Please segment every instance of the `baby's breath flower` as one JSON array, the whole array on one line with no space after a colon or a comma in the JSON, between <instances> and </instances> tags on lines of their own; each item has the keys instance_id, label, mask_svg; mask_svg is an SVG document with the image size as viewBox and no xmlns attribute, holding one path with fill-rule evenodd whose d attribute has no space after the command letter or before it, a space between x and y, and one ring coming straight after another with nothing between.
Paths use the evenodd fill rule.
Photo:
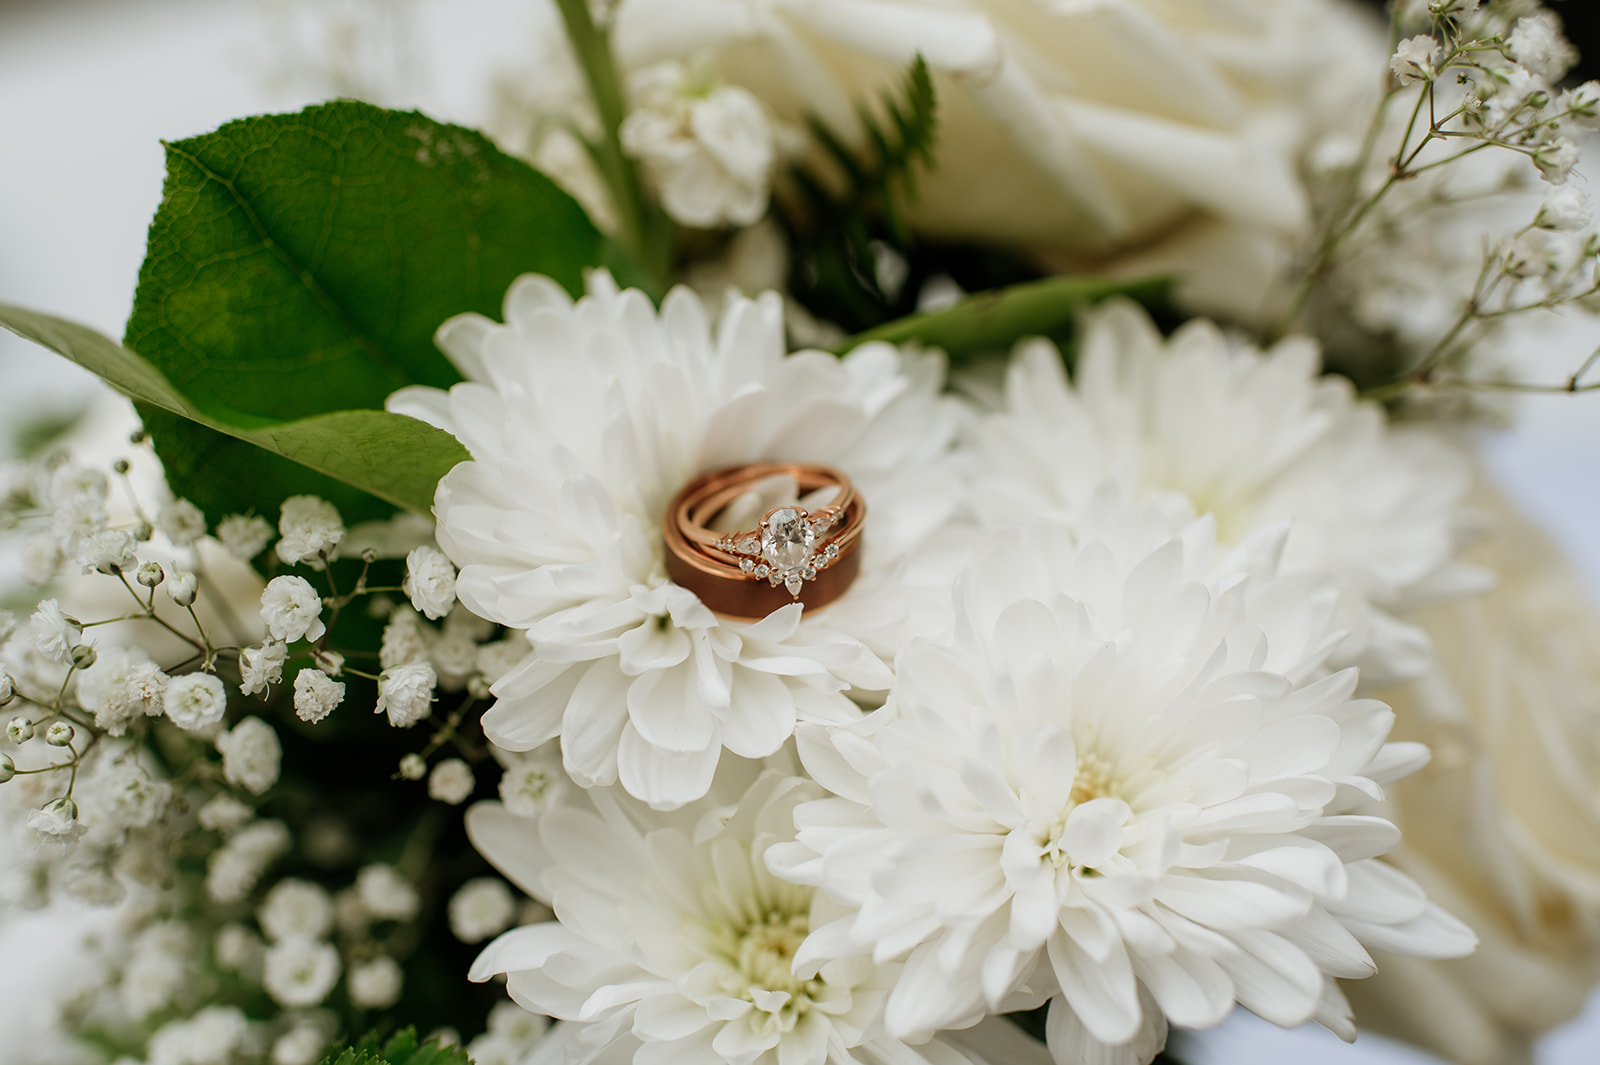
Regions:
<instances>
[{"instance_id":1,"label":"baby's breath flower","mask_svg":"<svg viewBox=\"0 0 1600 1065\"><path fill-rule=\"evenodd\" d=\"M267 520L257 515L233 514L223 518L218 524L215 533L216 538L226 552L238 560L248 562L264 550L272 535L272 527Z\"/></svg>"},{"instance_id":2,"label":"baby's breath flower","mask_svg":"<svg viewBox=\"0 0 1600 1065\"><path fill-rule=\"evenodd\" d=\"M4 668L0 668L0 708L9 705L15 697L15 691L13 678Z\"/></svg>"},{"instance_id":3,"label":"baby's breath flower","mask_svg":"<svg viewBox=\"0 0 1600 1065\"><path fill-rule=\"evenodd\" d=\"M345 660L344 655L336 651L319 648L314 648L312 654L313 662L320 671L331 677L337 678L343 671Z\"/></svg>"},{"instance_id":4,"label":"baby's breath flower","mask_svg":"<svg viewBox=\"0 0 1600 1065\"><path fill-rule=\"evenodd\" d=\"M62 886L68 896L92 906L107 907L120 903L127 895L126 889L110 868L102 864L82 864L69 867L62 878Z\"/></svg>"},{"instance_id":5,"label":"baby's breath flower","mask_svg":"<svg viewBox=\"0 0 1600 1065\"><path fill-rule=\"evenodd\" d=\"M522 756L506 768L499 785L499 796L511 813L528 818L536 818L559 803L567 790L567 777L560 763L560 756L553 747Z\"/></svg>"},{"instance_id":6,"label":"baby's breath flower","mask_svg":"<svg viewBox=\"0 0 1600 1065\"><path fill-rule=\"evenodd\" d=\"M192 605L196 600L198 588L198 578L193 572L180 570L173 573L170 580L167 584L167 590L170 597L177 605L186 607Z\"/></svg>"},{"instance_id":7,"label":"baby's breath flower","mask_svg":"<svg viewBox=\"0 0 1600 1065\"><path fill-rule=\"evenodd\" d=\"M77 670L86 670L92 667L97 660L98 654L94 646L87 644L80 644L72 648L70 658L71 663Z\"/></svg>"},{"instance_id":8,"label":"baby's breath flower","mask_svg":"<svg viewBox=\"0 0 1600 1065\"><path fill-rule=\"evenodd\" d=\"M147 588L154 588L160 585L165 579L164 569L157 562L144 562L139 567L136 574L136 578L139 584Z\"/></svg>"},{"instance_id":9,"label":"baby's breath flower","mask_svg":"<svg viewBox=\"0 0 1600 1065\"><path fill-rule=\"evenodd\" d=\"M425 661L387 669L380 675L375 713L387 713L391 726L408 729L429 714L437 679L433 666Z\"/></svg>"},{"instance_id":10,"label":"baby's breath flower","mask_svg":"<svg viewBox=\"0 0 1600 1065\"><path fill-rule=\"evenodd\" d=\"M318 669L306 668L299 671L294 681L294 705L297 716L302 720L311 723L319 722L341 704L345 694L345 685L341 682L334 681Z\"/></svg>"},{"instance_id":11,"label":"baby's breath flower","mask_svg":"<svg viewBox=\"0 0 1600 1065\"><path fill-rule=\"evenodd\" d=\"M531 653L531 648L526 638L520 633L478 647L475 665L477 673L491 686Z\"/></svg>"},{"instance_id":12,"label":"baby's breath flower","mask_svg":"<svg viewBox=\"0 0 1600 1065\"><path fill-rule=\"evenodd\" d=\"M419 901L415 888L390 865L374 864L361 869L355 884L360 903L369 914L378 919L402 921L411 919L417 913Z\"/></svg>"},{"instance_id":13,"label":"baby's breath flower","mask_svg":"<svg viewBox=\"0 0 1600 1065\"><path fill-rule=\"evenodd\" d=\"M1442 47L1432 36L1419 35L1402 40L1390 60L1390 68L1403 86L1423 81L1431 81L1436 75L1436 65L1442 57Z\"/></svg>"},{"instance_id":14,"label":"baby's breath flower","mask_svg":"<svg viewBox=\"0 0 1600 1065\"><path fill-rule=\"evenodd\" d=\"M1554 185L1564 184L1580 157L1579 149L1573 141L1563 137L1556 137L1533 151L1532 159L1544 180Z\"/></svg>"},{"instance_id":15,"label":"baby's breath flower","mask_svg":"<svg viewBox=\"0 0 1600 1065\"><path fill-rule=\"evenodd\" d=\"M0 783L4 783L8 782L15 777L16 773L14 760L8 754L0 753Z\"/></svg>"},{"instance_id":16,"label":"baby's breath flower","mask_svg":"<svg viewBox=\"0 0 1600 1065\"><path fill-rule=\"evenodd\" d=\"M64 722L57 721L50 725L46 733L46 741L50 746L65 747L70 745L75 737L75 733L71 725Z\"/></svg>"},{"instance_id":17,"label":"baby's breath flower","mask_svg":"<svg viewBox=\"0 0 1600 1065\"><path fill-rule=\"evenodd\" d=\"M257 914L257 921L269 939L279 941L297 937L318 939L328 934L333 927L334 911L332 899L322 887L307 880L288 878L278 882L267 894Z\"/></svg>"},{"instance_id":18,"label":"baby's breath flower","mask_svg":"<svg viewBox=\"0 0 1600 1065\"><path fill-rule=\"evenodd\" d=\"M428 656L427 631L416 611L401 608L393 611L383 631L380 649L380 665L385 670L426 660Z\"/></svg>"},{"instance_id":19,"label":"baby's breath flower","mask_svg":"<svg viewBox=\"0 0 1600 1065\"><path fill-rule=\"evenodd\" d=\"M194 673L172 678L167 682L163 695L163 706L166 716L181 728L191 731L204 728L221 720L226 710L226 693L222 682L215 676L203 673Z\"/></svg>"},{"instance_id":20,"label":"baby's breath flower","mask_svg":"<svg viewBox=\"0 0 1600 1065\"><path fill-rule=\"evenodd\" d=\"M171 1004L189 975L189 956L192 944L191 932L183 925L172 920L149 925L140 931L131 944L130 959L119 988L121 1004L133 1020L140 1020Z\"/></svg>"},{"instance_id":21,"label":"baby's breath flower","mask_svg":"<svg viewBox=\"0 0 1600 1065\"><path fill-rule=\"evenodd\" d=\"M284 1007L305 1008L320 1005L337 982L341 967L337 950L329 944L309 937L298 936L286 939L269 948L264 959L263 987L274 1000Z\"/></svg>"},{"instance_id":22,"label":"baby's breath flower","mask_svg":"<svg viewBox=\"0 0 1600 1065\"><path fill-rule=\"evenodd\" d=\"M286 643L276 640L268 640L258 647L244 647L240 652L241 689L244 694L249 695L266 692L272 684L280 682L282 678L282 669L287 656Z\"/></svg>"},{"instance_id":23,"label":"baby's breath flower","mask_svg":"<svg viewBox=\"0 0 1600 1065\"><path fill-rule=\"evenodd\" d=\"M207 802L197 813L197 819L202 828L228 834L247 823L255 816L252 808L228 793L220 793Z\"/></svg>"},{"instance_id":24,"label":"baby's breath flower","mask_svg":"<svg viewBox=\"0 0 1600 1065\"><path fill-rule=\"evenodd\" d=\"M324 553L330 558L345 534L345 529L337 509L331 504L315 496L301 495L287 498L282 505L279 527L280 538L276 549L278 556L286 563L319 563Z\"/></svg>"},{"instance_id":25,"label":"baby's breath flower","mask_svg":"<svg viewBox=\"0 0 1600 1065\"><path fill-rule=\"evenodd\" d=\"M280 820L254 822L241 828L208 858L206 885L208 895L215 901L224 903L240 901L248 895L267 868L291 847L292 839L287 828Z\"/></svg>"},{"instance_id":26,"label":"baby's breath flower","mask_svg":"<svg viewBox=\"0 0 1600 1065\"><path fill-rule=\"evenodd\" d=\"M399 998L403 982L403 971L394 959L386 955L352 966L347 977L347 985L352 1003L359 1008L372 1010L383 1009L393 1005Z\"/></svg>"},{"instance_id":27,"label":"baby's breath flower","mask_svg":"<svg viewBox=\"0 0 1600 1065\"><path fill-rule=\"evenodd\" d=\"M257 717L249 716L240 721L228 732L218 737L215 745L223 759L223 773L227 781L259 795L275 784L279 777L282 753L280 741L271 726Z\"/></svg>"},{"instance_id":28,"label":"baby's breath flower","mask_svg":"<svg viewBox=\"0 0 1600 1065\"><path fill-rule=\"evenodd\" d=\"M498 934L510 925L515 913L515 901L505 882L496 877L482 877L467 881L452 897L447 908L451 932L464 943L476 943Z\"/></svg>"},{"instance_id":29,"label":"baby's breath flower","mask_svg":"<svg viewBox=\"0 0 1600 1065\"><path fill-rule=\"evenodd\" d=\"M400 759L398 771L402 778L413 781L420 780L428 773L426 759L416 752L409 752Z\"/></svg>"},{"instance_id":30,"label":"baby's breath flower","mask_svg":"<svg viewBox=\"0 0 1600 1065\"><path fill-rule=\"evenodd\" d=\"M300 1024L292 1028L277 1039L272 1045L271 1058L272 1065L313 1065L321 1059L328 1042L327 1036L314 1025Z\"/></svg>"},{"instance_id":31,"label":"baby's breath flower","mask_svg":"<svg viewBox=\"0 0 1600 1065\"><path fill-rule=\"evenodd\" d=\"M11 719L7 726L7 736L10 741L17 744L25 743L35 735L35 728L33 724L27 717L18 716Z\"/></svg>"},{"instance_id":32,"label":"baby's breath flower","mask_svg":"<svg viewBox=\"0 0 1600 1065\"><path fill-rule=\"evenodd\" d=\"M1577 59L1577 52L1562 34L1559 21L1553 13L1542 11L1518 19L1508 41L1511 53L1517 61L1536 75L1550 82L1559 82Z\"/></svg>"},{"instance_id":33,"label":"baby's breath flower","mask_svg":"<svg viewBox=\"0 0 1600 1065\"><path fill-rule=\"evenodd\" d=\"M1557 100L1557 107L1569 116L1573 124L1583 129L1594 129L1600 126L1600 81L1591 80L1571 89L1563 91Z\"/></svg>"},{"instance_id":34,"label":"baby's breath flower","mask_svg":"<svg viewBox=\"0 0 1600 1065\"><path fill-rule=\"evenodd\" d=\"M103 529L81 537L77 541L76 560L85 574L96 571L107 574L115 574L135 568L138 564L135 541L131 533L118 529Z\"/></svg>"},{"instance_id":35,"label":"baby's breath flower","mask_svg":"<svg viewBox=\"0 0 1600 1065\"><path fill-rule=\"evenodd\" d=\"M1569 184L1559 186L1548 190L1534 224L1543 229L1569 232L1582 230L1591 222L1592 214L1587 196L1575 186Z\"/></svg>"},{"instance_id":36,"label":"baby's breath flower","mask_svg":"<svg viewBox=\"0 0 1600 1065\"><path fill-rule=\"evenodd\" d=\"M259 936L239 923L230 923L219 930L213 942L212 951L217 966L225 971L239 972L258 963L264 951L264 945Z\"/></svg>"},{"instance_id":37,"label":"baby's breath flower","mask_svg":"<svg viewBox=\"0 0 1600 1065\"><path fill-rule=\"evenodd\" d=\"M163 507L157 516L156 525L171 543L179 547L187 547L198 541L206 533L206 519L200 509L187 499L178 498Z\"/></svg>"},{"instance_id":38,"label":"baby's breath flower","mask_svg":"<svg viewBox=\"0 0 1600 1065\"><path fill-rule=\"evenodd\" d=\"M278 576L268 583L261 596L261 615L273 639L287 643L302 639L319 640L327 629L321 619L322 601L309 582L299 576Z\"/></svg>"},{"instance_id":39,"label":"baby's breath flower","mask_svg":"<svg viewBox=\"0 0 1600 1065\"><path fill-rule=\"evenodd\" d=\"M43 808L30 811L26 822L41 843L69 846L76 843L88 829L78 819L78 806L72 799L63 797L52 802Z\"/></svg>"},{"instance_id":40,"label":"baby's breath flower","mask_svg":"<svg viewBox=\"0 0 1600 1065\"><path fill-rule=\"evenodd\" d=\"M429 797L451 805L458 805L470 796L475 786L474 776L466 762L456 757L440 762L432 771L428 783Z\"/></svg>"},{"instance_id":41,"label":"baby's breath flower","mask_svg":"<svg viewBox=\"0 0 1600 1065\"><path fill-rule=\"evenodd\" d=\"M433 546L423 545L412 549L407 556L407 571L402 587L415 609L431 620L436 620L449 614L455 602L456 570L444 553Z\"/></svg>"},{"instance_id":42,"label":"baby's breath flower","mask_svg":"<svg viewBox=\"0 0 1600 1065\"><path fill-rule=\"evenodd\" d=\"M35 646L39 653L48 660L63 665L71 664L71 649L77 645L83 629L76 620L62 613L57 600L52 598L40 602L30 620Z\"/></svg>"}]
</instances>

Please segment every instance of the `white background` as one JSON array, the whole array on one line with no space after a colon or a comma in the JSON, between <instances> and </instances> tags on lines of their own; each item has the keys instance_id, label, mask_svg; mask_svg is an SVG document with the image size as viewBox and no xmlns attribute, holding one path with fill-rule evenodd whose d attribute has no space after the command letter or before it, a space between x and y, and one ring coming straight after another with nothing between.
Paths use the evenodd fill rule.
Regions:
<instances>
[{"instance_id":1,"label":"white background","mask_svg":"<svg viewBox=\"0 0 1600 1065\"><path fill-rule=\"evenodd\" d=\"M0 0L0 300L56 312L118 336L130 307L147 224L159 199L163 168L161 139L180 139L249 113L292 109L315 100L312 89L270 85L269 68L283 24L265 0ZM1593 596L1600 594L1600 396L1529 398L1512 430L1487 434L1483 443L1491 468L1515 497L1550 529L1579 564ZM439 117L471 123L484 112L485 71L529 45L530 3L503 0L432 1L420 7L419 38L435 61L414 102ZM79 977L70 947L93 921L77 911L0 918L0 1064L51 1059L40 1038L52 1002ZM1368 1035L1350 1047L1318 1028L1281 1031L1243 1014L1190 1046L1190 1065L1427 1065L1435 1059ZM15 412L73 408L96 390L92 377L0 331L0 429ZM1600 326L1579 320L1531 332L1517 341L1528 378L1559 381L1600 341ZM1584 1019L1548 1038L1539 1049L1538 1065L1591 1065L1600 1059L1600 998ZM40 980L39 957L58 959ZM1587 171L1600 175L1600 161L1591 150Z\"/></svg>"}]
</instances>

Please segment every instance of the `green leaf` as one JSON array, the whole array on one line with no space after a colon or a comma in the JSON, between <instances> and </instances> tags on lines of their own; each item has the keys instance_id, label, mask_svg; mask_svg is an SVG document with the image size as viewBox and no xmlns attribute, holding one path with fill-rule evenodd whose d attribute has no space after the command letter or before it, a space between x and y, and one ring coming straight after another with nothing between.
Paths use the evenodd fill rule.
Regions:
<instances>
[{"instance_id":1,"label":"green leaf","mask_svg":"<svg viewBox=\"0 0 1600 1065\"><path fill-rule=\"evenodd\" d=\"M452 466L468 457L466 449L449 434L416 420L378 410L341 410L280 422L184 395L159 371L133 351L87 327L35 311L0 304L0 325L93 371L119 391L148 406L179 416L174 425L194 423L277 455L392 504L426 513L430 509L435 483ZM248 465L222 463L209 470L210 477L230 479L252 475ZM191 471L206 472L204 462L190 461ZM253 452L240 452L247 461Z\"/></svg>"},{"instance_id":2,"label":"green leaf","mask_svg":"<svg viewBox=\"0 0 1600 1065\"><path fill-rule=\"evenodd\" d=\"M460 376L432 343L435 329L454 314L471 311L498 317L505 291L519 273L542 272L577 294L585 267L615 264L631 282L628 265L570 197L533 168L504 154L476 132L354 101L338 101L295 113L245 118L203 135L167 145L167 175L124 340L178 393L205 408L282 424L336 411L381 408L386 395L405 384L450 385ZM210 430L157 416L149 428L176 492L197 499L207 493L236 497L229 509L270 508L263 481L276 493L302 475L282 465L262 478L247 452L229 447Z\"/></svg>"},{"instance_id":3,"label":"green leaf","mask_svg":"<svg viewBox=\"0 0 1600 1065\"><path fill-rule=\"evenodd\" d=\"M419 1043L414 1028L405 1028L380 1047L380 1039L376 1032L369 1032L354 1045L336 1055L330 1054L323 1059L322 1065L471 1065L471 1059L461 1047L445 1046L432 1039Z\"/></svg>"},{"instance_id":4,"label":"green leaf","mask_svg":"<svg viewBox=\"0 0 1600 1065\"><path fill-rule=\"evenodd\" d=\"M1124 295L1147 304L1163 304L1170 298L1170 281L1164 278L1118 281L1070 276L1056 276L972 295L949 308L905 317L862 332L841 343L834 349L842 353L870 341L886 341L898 344L913 341L944 349L954 360L987 351L1008 349L1019 337L1052 333L1070 322L1086 306L1113 295Z\"/></svg>"}]
</instances>

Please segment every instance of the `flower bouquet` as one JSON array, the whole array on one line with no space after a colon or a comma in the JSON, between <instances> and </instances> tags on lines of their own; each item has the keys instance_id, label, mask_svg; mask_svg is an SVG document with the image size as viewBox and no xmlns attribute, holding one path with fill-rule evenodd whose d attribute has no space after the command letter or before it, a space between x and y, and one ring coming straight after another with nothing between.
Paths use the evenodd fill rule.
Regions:
<instances>
[{"instance_id":1,"label":"flower bouquet","mask_svg":"<svg viewBox=\"0 0 1600 1065\"><path fill-rule=\"evenodd\" d=\"M102 978L61 1008L87 1060L154 1064L1145 1065L1242 1007L1275 1024L1389 1031L1461 1063L1516 1062L1600 980L1600 625L1561 562L1480 471L1470 433L1511 391L1589 392L1592 355L1562 380L1531 380L1501 354L1508 322L1600 306L1600 236L1573 174L1579 131L1600 125L1600 83L1564 80L1578 57L1555 14L1533 0L1407 0L1378 20L1334 0L1059 3L557 0L531 69L502 71L487 134L362 99L243 119L167 147L167 181L121 343L59 317L0 305L0 325L92 370L135 403L142 426L111 461L49 448L12 468L4 510L35 592L2 625L0 796L9 830L32 839L5 887L24 906L62 895L116 911L96 945Z\"/></svg>"}]
</instances>

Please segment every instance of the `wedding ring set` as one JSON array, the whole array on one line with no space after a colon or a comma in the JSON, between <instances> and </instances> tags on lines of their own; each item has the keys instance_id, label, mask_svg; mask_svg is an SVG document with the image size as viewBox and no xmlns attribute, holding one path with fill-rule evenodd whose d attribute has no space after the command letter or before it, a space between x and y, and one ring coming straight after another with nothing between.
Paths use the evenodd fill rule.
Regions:
<instances>
[{"instance_id":1,"label":"wedding ring set","mask_svg":"<svg viewBox=\"0 0 1600 1065\"><path fill-rule=\"evenodd\" d=\"M678 493L663 515L667 573L673 581L695 593L709 609L726 617L755 620L795 601L817 610L841 596L857 576L865 503L844 474L829 466L802 464L750 463L708 472L689 483ZM712 528L726 509L773 477L792 477L802 497L830 488L835 490L825 504L812 510L791 503L768 509L756 528L722 533Z\"/></svg>"}]
</instances>

